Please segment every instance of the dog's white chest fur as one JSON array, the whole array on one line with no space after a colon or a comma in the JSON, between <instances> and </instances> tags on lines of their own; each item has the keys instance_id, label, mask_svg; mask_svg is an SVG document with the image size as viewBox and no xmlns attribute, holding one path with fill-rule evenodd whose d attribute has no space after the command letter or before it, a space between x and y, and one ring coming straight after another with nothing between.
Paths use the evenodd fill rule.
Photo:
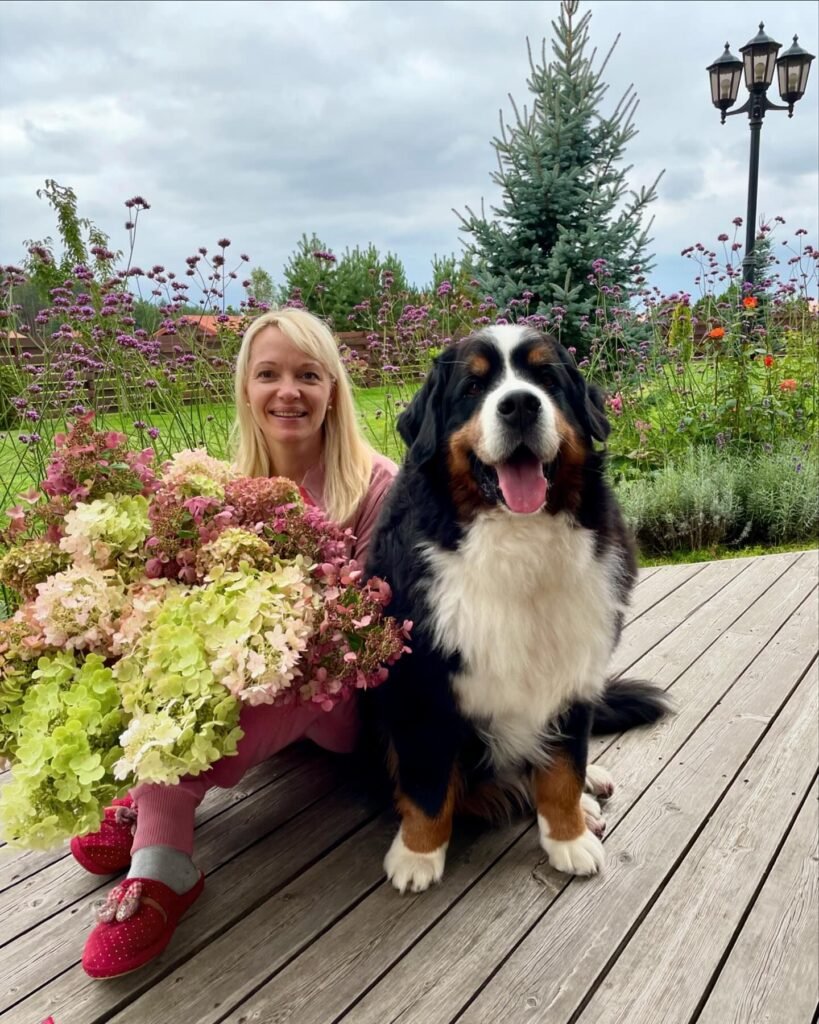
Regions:
<instances>
[{"instance_id":1,"label":"dog's white chest fur","mask_svg":"<svg viewBox=\"0 0 819 1024\"><path fill-rule=\"evenodd\" d=\"M423 550L430 566L429 605L436 644L443 653L460 653L463 667L452 683L463 715L483 722L496 767L536 757L546 724L573 699L592 699L601 693L614 640L617 609L616 582L620 566L616 556L601 560L594 558L594 534L573 525L566 514L517 517L502 511L478 517L455 552L429 546Z\"/></svg>"}]
</instances>

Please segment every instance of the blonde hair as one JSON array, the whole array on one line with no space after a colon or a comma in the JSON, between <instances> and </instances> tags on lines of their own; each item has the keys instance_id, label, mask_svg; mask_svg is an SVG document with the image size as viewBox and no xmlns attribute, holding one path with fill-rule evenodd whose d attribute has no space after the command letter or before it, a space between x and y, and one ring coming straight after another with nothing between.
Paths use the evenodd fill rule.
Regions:
<instances>
[{"instance_id":1,"label":"blonde hair","mask_svg":"<svg viewBox=\"0 0 819 1024\"><path fill-rule=\"evenodd\" d=\"M358 424L349 378L340 358L336 340L326 324L304 309L287 308L268 312L255 319L245 331L237 358L234 381L235 385L236 418L233 431L235 453L234 464L239 473L248 476L271 476L275 473L263 434L255 422L247 403L246 391L252 342L259 332L268 326L277 327L301 352L320 363L334 381L334 394L324 422L324 509L332 522L344 524L353 517L359 504L368 491L373 463L373 450L362 437Z\"/></svg>"}]
</instances>

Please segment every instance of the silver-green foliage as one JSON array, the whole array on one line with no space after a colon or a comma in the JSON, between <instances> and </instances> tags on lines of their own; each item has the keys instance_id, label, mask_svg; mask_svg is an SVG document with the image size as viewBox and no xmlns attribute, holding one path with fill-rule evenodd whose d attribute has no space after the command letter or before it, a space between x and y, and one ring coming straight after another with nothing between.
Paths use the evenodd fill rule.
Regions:
<instances>
[{"instance_id":1,"label":"silver-green foliage","mask_svg":"<svg viewBox=\"0 0 819 1024\"><path fill-rule=\"evenodd\" d=\"M819 530L819 468L815 451L791 442L772 451L761 447L752 454L731 456L705 446L693 447L681 458L653 474L619 484L617 492L626 517L644 551L658 552L704 548L718 544L763 543L775 544L814 538Z\"/></svg>"}]
</instances>

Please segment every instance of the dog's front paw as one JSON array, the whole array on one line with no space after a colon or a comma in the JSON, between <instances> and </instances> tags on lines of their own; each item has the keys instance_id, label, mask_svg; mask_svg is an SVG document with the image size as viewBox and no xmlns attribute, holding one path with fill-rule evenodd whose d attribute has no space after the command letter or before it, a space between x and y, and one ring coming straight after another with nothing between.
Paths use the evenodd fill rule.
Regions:
<instances>
[{"instance_id":1,"label":"dog's front paw","mask_svg":"<svg viewBox=\"0 0 819 1024\"><path fill-rule=\"evenodd\" d=\"M575 840L557 840L550 837L548 824L540 814L538 820L541 846L547 854L551 864L556 870L573 875L587 876L595 874L603 867L605 860L604 848L599 838L588 829Z\"/></svg>"},{"instance_id":2,"label":"dog's front paw","mask_svg":"<svg viewBox=\"0 0 819 1024\"><path fill-rule=\"evenodd\" d=\"M415 852L407 848L399 830L384 860L384 870L395 888L402 893L409 890L416 893L425 891L434 882L439 882L443 874L447 843L432 852L425 853Z\"/></svg>"},{"instance_id":3,"label":"dog's front paw","mask_svg":"<svg viewBox=\"0 0 819 1024\"><path fill-rule=\"evenodd\" d=\"M604 800L609 798L613 795L615 787L613 779L610 773L604 768L596 764L589 764L586 769L585 782L585 786L586 790L596 797Z\"/></svg>"},{"instance_id":4,"label":"dog's front paw","mask_svg":"<svg viewBox=\"0 0 819 1024\"><path fill-rule=\"evenodd\" d=\"M601 839L604 834L606 829L606 822L602 815L601 807L597 800L588 793L583 793L580 799L580 802L588 829L596 836Z\"/></svg>"}]
</instances>

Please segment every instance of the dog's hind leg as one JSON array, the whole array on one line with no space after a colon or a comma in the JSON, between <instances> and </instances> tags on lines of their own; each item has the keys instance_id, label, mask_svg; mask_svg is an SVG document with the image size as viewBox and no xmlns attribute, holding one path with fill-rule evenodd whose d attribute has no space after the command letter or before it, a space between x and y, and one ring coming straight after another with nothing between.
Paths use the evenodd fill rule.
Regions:
<instances>
[{"instance_id":1,"label":"dog's hind leg","mask_svg":"<svg viewBox=\"0 0 819 1024\"><path fill-rule=\"evenodd\" d=\"M605 800L609 798L613 795L615 787L614 781L611 775L606 769L599 765L595 764L588 764L586 768L585 783L585 790L595 798Z\"/></svg>"},{"instance_id":2,"label":"dog's hind leg","mask_svg":"<svg viewBox=\"0 0 819 1024\"><path fill-rule=\"evenodd\" d=\"M590 714L586 705L575 705L560 724L560 744L555 748L549 764L535 770L534 787L541 844L554 868L574 875L589 875L597 873L604 864L603 846L596 832L602 833L604 824L599 817L599 806L593 798L584 795Z\"/></svg>"},{"instance_id":3,"label":"dog's hind leg","mask_svg":"<svg viewBox=\"0 0 819 1024\"><path fill-rule=\"evenodd\" d=\"M606 829L606 822L602 815L602 811L599 803L590 793L584 792L581 796L580 801L586 824L590 831L594 833L598 838L602 838Z\"/></svg>"}]
</instances>

